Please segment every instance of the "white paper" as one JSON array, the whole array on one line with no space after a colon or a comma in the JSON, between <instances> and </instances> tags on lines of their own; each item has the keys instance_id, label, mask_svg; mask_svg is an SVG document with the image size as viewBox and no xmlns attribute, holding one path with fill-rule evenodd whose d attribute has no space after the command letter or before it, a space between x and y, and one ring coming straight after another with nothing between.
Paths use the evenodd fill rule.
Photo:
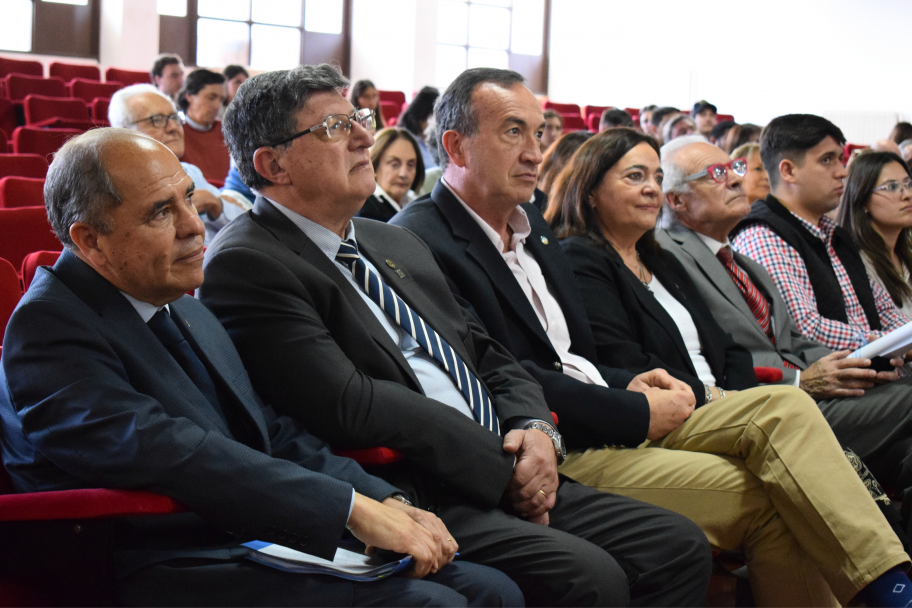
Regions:
<instances>
[{"instance_id":1,"label":"white paper","mask_svg":"<svg viewBox=\"0 0 912 608\"><path fill-rule=\"evenodd\" d=\"M889 358L903 355L910 350L912 350L912 321L898 328L865 346L858 349L849 355L849 358L869 358L877 356L883 356Z\"/></svg>"}]
</instances>

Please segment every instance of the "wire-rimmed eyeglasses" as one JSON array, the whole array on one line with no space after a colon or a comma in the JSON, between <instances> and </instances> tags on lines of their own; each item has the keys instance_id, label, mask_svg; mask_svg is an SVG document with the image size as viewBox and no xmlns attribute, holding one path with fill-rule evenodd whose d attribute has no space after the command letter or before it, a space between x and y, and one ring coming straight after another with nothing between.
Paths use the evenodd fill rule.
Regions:
<instances>
[{"instance_id":1,"label":"wire-rimmed eyeglasses","mask_svg":"<svg viewBox=\"0 0 912 608\"><path fill-rule=\"evenodd\" d=\"M157 114L129 123L132 125L147 121L155 128L163 128L167 126L168 121L172 120L177 124L182 125L186 124L186 117L181 113L174 113L166 115L162 114Z\"/></svg>"},{"instance_id":2,"label":"wire-rimmed eyeglasses","mask_svg":"<svg viewBox=\"0 0 912 608\"><path fill-rule=\"evenodd\" d=\"M376 127L376 121L372 110L368 108L363 108L355 112L351 115L339 114L328 115L323 122L293 135L278 142L268 144L269 147L275 147L289 142L308 133L322 129L326 130L327 137L331 139L341 137L347 134L351 131L352 122L356 122L369 133L373 133Z\"/></svg>"},{"instance_id":3,"label":"wire-rimmed eyeglasses","mask_svg":"<svg viewBox=\"0 0 912 608\"><path fill-rule=\"evenodd\" d=\"M685 177L684 182L695 180L707 176L717 183L725 183L727 179L727 173L730 168L736 176L743 177L747 170L746 159L742 158L736 158L724 164L714 164L699 172Z\"/></svg>"}]
</instances>

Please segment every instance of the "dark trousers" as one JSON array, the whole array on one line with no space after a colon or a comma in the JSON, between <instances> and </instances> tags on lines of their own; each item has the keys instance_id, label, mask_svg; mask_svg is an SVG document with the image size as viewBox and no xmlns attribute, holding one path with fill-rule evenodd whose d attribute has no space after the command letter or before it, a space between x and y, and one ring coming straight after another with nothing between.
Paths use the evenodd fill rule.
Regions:
<instances>
[{"instance_id":1,"label":"dark trousers","mask_svg":"<svg viewBox=\"0 0 912 608\"><path fill-rule=\"evenodd\" d=\"M562 477L555 507L551 510L549 527L533 524L499 510L486 511L464 504L442 504L437 512L460 545L460 554L467 560L497 568L517 582L529 606L703 606L711 572L711 549L703 532L688 519L663 509L621 496L603 493Z\"/></svg>"},{"instance_id":2,"label":"dark trousers","mask_svg":"<svg viewBox=\"0 0 912 608\"><path fill-rule=\"evenodd\" d=\"M180 559L149 566L119 581L116 597L117 605L136 606L333 606L370 607L393 606L415 607L436 606L523 606L523 597L515 583L502 573L490 568L458 560L419 581L397 576L370 582L354 582L333 576L287 573L242 558L234 561L220 561L197 559Z\"/></svg>"}]
</instances>

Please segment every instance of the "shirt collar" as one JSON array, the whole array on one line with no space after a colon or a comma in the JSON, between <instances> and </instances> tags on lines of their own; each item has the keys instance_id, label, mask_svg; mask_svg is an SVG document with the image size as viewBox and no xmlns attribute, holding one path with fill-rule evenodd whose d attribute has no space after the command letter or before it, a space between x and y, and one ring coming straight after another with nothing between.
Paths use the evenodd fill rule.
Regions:
<instances>
[{"instance_id":1,"label":"shirt collar","mask_svg":"<svg viewBox=\"0 0 912 608\"><path fill-rule=\"evenodd\" d=\"M730 242L727 236L725 242L720 242L704 234L694 231L696 235L710 250L715 256L723 247L730 246Z\"/></svg>"},{"instance_id":2,"label":"shirt collar","mask_svg":"<svg viewBox=\"0 0 912 608\"><path fill-rule=\"evenodd\" d=\"M444 178L441 178L441 182L453 195L477 224L479 225L485 234L497 249L498 252L504 252L504 244L499 233L495 230L468 205L451 187ZM520 242L524 243L526 238L531 234L531 226L525 211L521 206L517 206L512 213L508 221L510 227L513 231L513 236L510 250L515 250L516 244Z\"/></svg>"},{"instance_id":3,"label":"shirt collar","mask_svg":"<svg viewBox=\"0 0 912 608\"><path fill-rule=\"evenodd\" d=\"M374 195L382 200L386 200L390 204L392 205L397 212L401 210L401 206L377 183L375 188Z\"/></svg>"},{"instance_id":4,"label":"shirt collar","mask_svg":"<svg viewBox=\"0 0 912 608\"><path fill-rule=\"evenodd\" d=\"M263 197L280 212L293 222L295 226L303 232L331 261L335 261L343 239L337 234L317 223L289 209L280 203L268 198ZM355 241L355 226L350 220L346 232L345 240Z\"/></svg>"},{"instance_id":5,"label":"shirt collar","mask_svg":"<svg viewBox=\"0 0 912 608\"><path fill-rule=\"evenodd\" d=\"M207 127L197 123L187 115L185 113L186 122L195 130L203 132L207 132L211 130L214 124Z\"/></svg>"},{"instance_id":6,"label":"shirt collar","mask_svg":"<svg viewBox=\"0 0 912 608\"><path fill-rule=\"evenodd\" d=\"M122 291L120 292L128 301L140 316L144 323L148 323L151 318L160 310L163 308L170 310L168 305L160 306L141 301Z\"/></svg>"},{"instance_id":7,"label":"shirt collar","mask_svg":"<svg viewBox=\"0 0 912 608\"><path fill-rule=\"evenodd\" d=\"M789 210L790 213L807 229L813 234L822 240L829 241L832 236L836 226L835 222L825 215L821 216L820 222L816 226Z\"/></svg>"}]
</instances>

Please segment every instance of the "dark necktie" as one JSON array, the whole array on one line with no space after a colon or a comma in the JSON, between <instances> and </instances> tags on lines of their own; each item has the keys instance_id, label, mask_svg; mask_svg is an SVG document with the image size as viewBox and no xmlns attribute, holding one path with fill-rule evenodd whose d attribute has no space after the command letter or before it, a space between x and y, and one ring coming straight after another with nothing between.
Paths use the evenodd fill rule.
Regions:
<instances>
[{"instance_id":1,"label":"dark necktie","mask_svg":"<svg viewBox=\"0 0 912 608\"><path fill-rule=\"evenodd\" d=\"M761 328L774 344L775 340L771 326L769 305L766 299L754 285L747 274L734 263L730 246L726 245L718 251L717 256L740 291L752 313L758 322Z\"/></svg>"},{"instance_id":2,"label":"dark necktie","mask_svg":"<svg viewBox=\"0 0 912 608\"><path fill-rule=\"evenodd\" d=\"M499 424L489 396L481 383L447 342L382 281L378 274L370 270L360 256L356 243L350 239L342 242L336 260L350 269L357 285L427 351L443 366L465 398L475 418L481 425L499 435Z\"/></svg>"},{"instance_id":3,"label":"dark necktie","mask_svg":"<svg viewBox=\"0 0 912 608\"><path fill-rule=\"evenodd\" d=\"M206 368L180 330L166 308L161 308L150 320L147 325L153 332L201 392L206 398L217 415L228 425L227 419L219 403L217 390L213 380Z\"/></svg>"}]
</instances>

